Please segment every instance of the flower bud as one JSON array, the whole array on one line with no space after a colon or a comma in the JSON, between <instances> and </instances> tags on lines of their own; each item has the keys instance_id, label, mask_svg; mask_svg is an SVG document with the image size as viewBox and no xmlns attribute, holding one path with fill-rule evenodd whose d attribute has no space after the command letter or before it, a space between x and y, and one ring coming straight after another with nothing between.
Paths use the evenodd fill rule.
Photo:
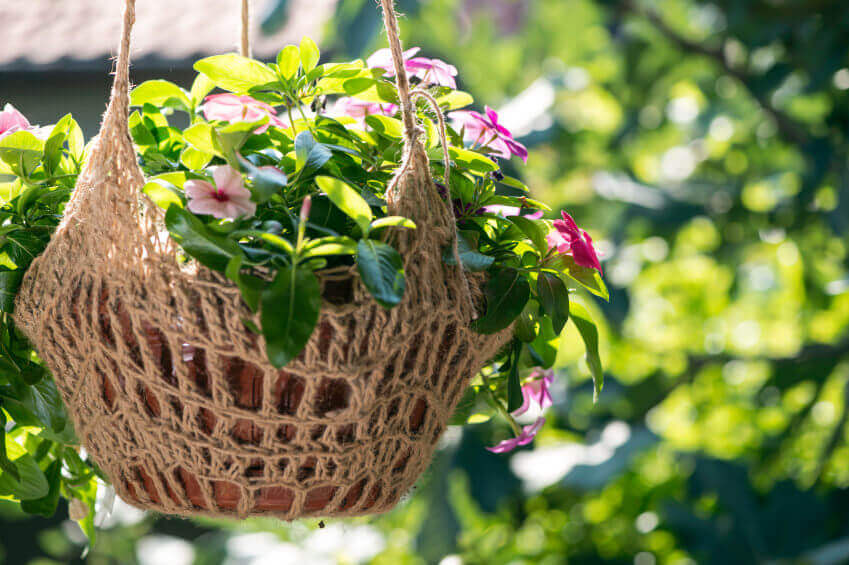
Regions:
<instances>
[{"instance_id":1,"label":"flower bud","mask_svg":"<svg viewBox=\"0 0 849 565\"><path fill-rule=\"evenodd\" d=\"M302 223L306 222L309 216L311 208L311 196L307 195L302 204L300 215L300 220Z\"/></svg>"}]
</instances>

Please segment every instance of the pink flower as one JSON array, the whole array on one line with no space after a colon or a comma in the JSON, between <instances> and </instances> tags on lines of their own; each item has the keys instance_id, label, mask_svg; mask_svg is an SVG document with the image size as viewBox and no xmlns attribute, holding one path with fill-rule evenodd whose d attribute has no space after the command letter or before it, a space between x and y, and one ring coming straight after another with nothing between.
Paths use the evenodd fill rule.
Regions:
<instances>
[{"instance_id":1,"label":"pink flower","mask_svg":"<svg viewBox=\"0 0 849 565\"><path fill-rule=\"evenodd\" d=\"M363 121L366 116L371 115L379 115L392 116L396 114L399 106L389 103L382 104L374 102L369 102L350 97L344 97L338 99L335 103L332 110L332 114L338 116L348 116Z\"/></svg>"},{"instance_id":2,"label":"pink flower","mask_svg":"<svg viewBox=\"0 0 849 565\"><path fill-rule=\"evenodd\" d=\"M537 366L529 376L528 380L522 387L522 392L524 400L522 406L511 414L514 416L519 416L527 412L533 400L542 410L552 405L552 398L550 392L550 387L553 381L554 373L551 369L546 370Z\"/></svg>"},{"instance_id":3,"label":"pink flower","mask_svg":"<svg viewBox=\"0 0 849 565\"><path fill-rule=\"evenodd\" d=\"M509 159L513 154L518 156L527 163L528 153L524 145L514 140L511 132L498 123L498 113L486 106L486 116L474 111L454 111L450 116L458 127L463 128L465 141L471 141L474 147L480 146L490 154Z\"/></svg>"},{"instance_id":4,"label":"pink flower","mask_svg":"<svg viewBox=\"0 0 849 565\"><path fill-rule=\"evenodd\" d=\"M33 129L26 117L10 104L7 103L0 114L0 139L15 132Z\"/></svg>"},{"instance_id":5,"label":"pink flower","mask_svg":"<svg viewBox=\"0 0 849 565\"><path fill-rule=\"evenodd\" d=\"M449 87L453 89L457 89L456 78L458 72L456 67L438 59L430 59L421 57L417 57L405 62L407 71L413 76L419 78L423 86L437 85Z\"/></svg>"},{"instance_id":6,"label":"pink flower","mask_svg":"<svg viewBox=\"0 0 849 565\"><path fill-rule=\"evenodd\" d=\"M379 68L384 70L389 77L395 76L395 71L390 48L384 48L376 51L367 59L366 63L369 68ZM420 51L420 47L413 47L403 52L403 56L405 63Z\"/></svg>"},{"instance_id":7,"label":"pink flower","mask_svg":"<svg viewBox=\"0 0 849 565\"><path fill-rule=\"evenodd\" d=\"M266 132L269 126L288 127L283 121L276 117L276 110L270 105L246 95L238 96L231 94L218 94L208 96L201 108L206 120L210 121L217 120L229 122L253 122L261 120L265 116L269 116L269 122L255 130L260 134Z\"/></svg>"},{"instance_id":8,"label":"pink flower","mask_svg":"<svg viewBox=\"0 0 849 565\"><path fill-rule=\"evenodd\" d=\"M184 190L189 199L187 209L196 214L208 214L220 219L226 218L233 219L243 216L252 216L256 210L256 204L250 200L251 192L244 186L241 174L228 165L211 167L213 174L214 184L207 181L191 179L185 182Z\"/></svg>"},{"instance_id":9,"label":"pink flower","mask_svg":"<svg viewBox=\"0 0 849 565\"><path fill-rule=\"evenodd\" d=\"M543 215L542 209L532 213L521 214L521 207L506 206L504 205L489 205L483 207L483 210L488 213L499 215L503 217L518 216L522 216L531 219L540 219Z\"/></svg>"},{"instance_id":10,"label":"pink flower","mask_svg":"<svg viewBox=\"0 0 849 565\"><path fill-rule=\"evenodd\" d=\"M518 447L526 445L532 442L535 436L545 423L545 418L541 417L532 424L523 427L521 434L517 437L502 441L493 447L487 447L486 449L494 453L506 453Z\"/></svg>"},{"instance_id":11,"label":"pink flower","mask_svg":"<svg viewBox=\"0 0 849 565\"><path fill-rule=\"evenodd\" d=\"M418 78L423 86L435 85L446 86L456 89L456 77L458 73L456 67L438 59L430 59L422 57L413 57L421 50L417 46L403 52L406 71L412 76ZM395 72L391 52L387 47L377 51L367 59L367 67L372 68L379 68L386 71L386 77L395 77Z\"/></svg>"},{"instance_id":12,"label":"pink flower","mask_svg":"<svg viewBox=\"0 0 849 565\"><path fill-rule=\"evenodd\" d=\"M571 253L576 264L589 268L597 269L602 274L602 269L596 252L592 244L592 240L588 233L578 227L572 217L567 212L561 211L562 220L554 220L553 225L555 230L548 233L547 240L550 248L555 249L562 254Z\"/></svg>"}]
</instances>

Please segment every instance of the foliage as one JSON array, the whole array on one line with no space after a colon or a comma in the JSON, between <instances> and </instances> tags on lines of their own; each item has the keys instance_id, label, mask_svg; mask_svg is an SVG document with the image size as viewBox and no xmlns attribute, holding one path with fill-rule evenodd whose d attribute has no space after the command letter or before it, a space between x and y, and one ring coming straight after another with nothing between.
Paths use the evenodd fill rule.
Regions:
<instances>
[{"instance_id":1,"label":"foliage","mask_svg":"<svg viewBox=\"0 0 849 565\"><path fill-rule=\"evenodd\" d=\"M130 131L147 181L142 191L164 211L163 223L186 257L223 274L239 288L246 305L259 315L259 327L246 320L246 330L262 332L270 363L282 368L300 354L318 324L322 301L320 276L325 270L354 269L376 302L388 309L400 304L407 284L402 259L391 234L400 229L431 229L406 218L387 215L386 198L395 172L402 166L402 130L395 87L378 64L367 65L362 61L319 65L320 53L313 41L305 38L299 46L286 46L270 64L233 54L209 57L194 64L200 73L188 91L164 79L145 82L131 91ZM549 223L530 211L548 207L527 197L525 184L503 174L493 156L528 155L499 122L497 114L488 109L486 116L471 111L456 115L468 119L460 128L448 127L445 151L453 159L445 185L438 185L446 204L455 213L462 252L455 256L451 244L444 250L445 263L488 274L485 310L473 327L483 334L506 330L522 314L516 338L475 383L454 421L463 424L479 397L508 422L518 437L503 445L525 445L545 420L523 433L514 420L530 387L540 386L532 368L552 366L551 344L570 317L569 283L607 297L590 239L569 217ZM49 242L84 160L82 132L69 115L55 125L46 139L17 112L13 118L27 130L0 132L0 152L9 181L8 198L1 211L7 264L2 311L6 343L0 356L10 375L2 413L7 442L0 454L0 493L19 503L23 512L52 515L61 494L71 498L71 514L92 537L97 473L73 451L75 441L55 384L11 319L15 295L25 270ZM468 105L472 97L429 78L428 70L415 81L445 111ZM597 331L589 313L577 304L575 323L587 343L588 358L601 388ZM436 120L424 104L414 108L427 129L435 176L446 171ZM415 58L409 64L441 71L452 82L452 67L441 61ZM356 110L344 115L325 111L327 97ZM183 130L172 125L177 111L188 115L189 123ZM498 193L499 185L521 192L521 197ZM284 107L288 120L278 117L278 107ZM89 510L74 511L83 502ZM210 94L216 87L228 92Z\"/></svg>"}]
</instances>

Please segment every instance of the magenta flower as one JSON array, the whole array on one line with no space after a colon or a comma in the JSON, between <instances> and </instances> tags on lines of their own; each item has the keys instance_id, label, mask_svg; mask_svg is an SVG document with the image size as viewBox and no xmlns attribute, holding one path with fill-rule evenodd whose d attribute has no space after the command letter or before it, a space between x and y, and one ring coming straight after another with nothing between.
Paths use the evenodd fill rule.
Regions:
<instances>
[{"instance_id":1,"label":"magenta flower","mask_svg":"<svg viewBox=\"0 0 849 565\"><path fill-rule=\"evenodd\" d=\"M544 215L542 210L530 213L521 213L521 208L517 207L502 205L489 205L483 207L483 210L488 213L499 215L503 217L518 216L522 216L531 219L539 219Z\"/></svg>"},{"instance_id":2,"label":"magenta flower","mask_svg":"<svg viewBox=\"0 0 849 565\"><path fill-rule=\"evenodd\" d=\"M545 418L541 417L532 424L523 427L521 434L517 437L502 441L493 447L487 447L486 449L494 453L504 453L509 452L518 447L526 445L532 442L535 436L545 423Z\"/></svg>"},{"instance_id":3,"label":"magenta flower","mask_svg":"<svg viewBox=\"0 0 849 565\"><path fill-rule=\"evenodd\" d=\"M417 46L403 52L406 70L410 76L418 78L423 86L438 85L456 89L456 77L458 73L456 67L438 59L430 59L423 57L413 57L421 50ZM368 68L379 68L386 71L386 77L395 77L395 71L391 56L391 52L387 47L377 51L367 59Z\"/></svg>"},{"instance_id":4,"label":"magenta flower","mask_svg":"<svg viewBox=\"0 0 849 565\"><path fill-rule=\"evenodd\" d=\"M525 146L514 140L510 131L498 123L498 114L487 106L485 115L472 111L465 110L452 112L450 116L458 127L462 127L464 134L464 140L472 142L472 147L480 147L490 154L509 159L513 155L519 156L523 162L527 162L528 152Z\"/></svg>"},{"instance_id":5,"label":"magenta flower","mask_svg":"<svg viewBox=\"0 0 849 565\"><path fill-rule=\"evenodd\" d=\"M240 173L228 165L211 167L213 175L214 184L207 181L191 179L185 182L184 190L189 200L187 209L196 214L208 214L220 219L233 219L243 216L252 216L256 210L256 204L250 200L251 192L244 186L242 177Z\"/></svg>"},{"instance_id":6,"label":"magenta flower","mask_svg":"<svg viewBox=\"0 0 849 565\"><path fill-rule=\"evenodd\" d=\"M33 129L26 117L10 104L7 103L0 113L0 139L15 132Z\"/></svg>"},{"instance_id":7,"label":"magenta flower","mask_svg":"<svg viewBox=\"0 0 849 565\"><path fill-rule=\"evenodd\" d=\"M522 406L511 414L514 416L519 416L527 412L533 400L542 410L552 405L552 398L550 392L550 387L552 383L554 375L553 370L549 369L547 370L537 366L529 376L527 382L522 386L523 402Z\"/></svg>"},{"instance_id":8,"label":"magenta flower","mask_svg":"<svg viewBox=\"0 0 849 565\"><path fill-rule=\"evenodd\" d=\"M364 101L351 97L344 97L338 99L335 103L332 110L332 114L338 116L347 116L355 118L361 121L368 115L375 115L394 116L398 110L398 106L394 104L388 103L380 104L380 103Z\"/></svg>"},{"instance_id":9,"label":"magenta flower","mask_svg":"<svg viewBox=\"0 0 849 565\"><path fill-rule=\"evenodd\" d=\"M283 127L288 127L286 123L277 118L275 109L270 105L246 95L238 96L231 94L218 94L209 96L205 99L205 103L201 106L205 119L209 121L218 120L232 123L237 122L253 122L261 120L265 116L269 116L269 122L255 130L260 134L265 132L270 126Z\"/></svg>"},{"instance_id":10,"label":"magenta flower","mask_svg":"<svg viewBox=\"0 0 849 565\"><path fill-rule=\"evenodd\" d=\"M576 264L589 268L597 269L602 274L602 269L596 252L593 246L591 238L587 232L579 228L571 216L562 210L562 220L554 220L553 225L555 230L548 232L547 239L550 249L554 249L563 254L571 253Z\"/></svg>"}]
</instances>

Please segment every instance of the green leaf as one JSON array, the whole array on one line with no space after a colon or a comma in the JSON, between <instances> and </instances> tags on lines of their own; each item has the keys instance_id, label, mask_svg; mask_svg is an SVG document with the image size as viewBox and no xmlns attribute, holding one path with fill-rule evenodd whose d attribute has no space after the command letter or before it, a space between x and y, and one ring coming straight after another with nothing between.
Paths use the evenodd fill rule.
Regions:
<instances>
[{"instance_id":1,"label":"green leaf","mask_svg":"<svg viewBox=\"0 0 849 565\"><path fill-rule=\"evenodd\" d=\"M452 415L449 421L449 425L465 425L472 414L477 403L477 395L478 393L476 387L470 386L466 390L456 406Z\"/></svg>"},{"instance_id":2,"label":"green leaf","mask_svg":"<svg viewBox=\"0 0 849 565\"><path fill-rule=\"evenodd\" d=\"M403 125L400 120L390 117L382 115L370 115L365 118L366 124L379 134L396 139L401 139L403 135Z\"/></svg>"},{"instance_id":3,"label":"green leaf","mask_svg":"<svg viewBox=\"0 0 849 565\"><path fill-rule=\"evenodd\" d=\"M548 250L548 244L546 239L547 229L545 225L535 220L520 216L511 216L507 218L513 223L527 236L539 253L544 255Z\"/></svg>"},{"instance_id":4,"label":"green leaf","mask_svg":"<svg viewBox=\"0 0 849 565\"><path fill-rule=\"evenodd\" d=\"M511 269L506 269L500 271L493 276L486 285L485 292L487 303L485 315L473 322L473 328L480 333L487 334L495 333L508 327L523 310L530 297L530 285L521 272Z\"/></svg>"},{"instance_id":5,"label":"green leaf","mask_svg":"<svg viewBox=\"0 0 849 565\"><path fill-rule=\"evenodd\" d=\"M556 360L559 343L559 334L555 333L552 324L551 319L547 317L542 317L539 320L537 337L527 347L530 354L536 364L546 369L551 368Z\"/></svg>"},{"instance_id":6,"label":"green leaf","mask_svg":"<svg viewBox=\"0 0 849 565\"><path fill-rule=\"evenodd\" d=\"M167 211L172 204L181 208L183 207L183 202L178 193L173 187L171 183L167 182L163 179L154 178L145 184L142 191L159 207Z\"/></svg>"},{"instance_id":7,"label":"green leaf","mask_svg":"<svg viewBox=\"0 0 849 565\"><path fill-rule=\"evenodd\" d=\"M537 284L537 290L539 295L540 303L544 311L551 319L553 328L556 334L560 334L569 317L569 294L565 285L561 279L553 274L544 271L539 273Z\"/></svg>"},{"instance_id":8,"label":"green leaf","mask_svg":"<svg viewBox=\"0 0 849 565\"><path fill-rule=\"evenodd\" d=\"M319 176L314 180L319 187L337 207L354 220L361 229L364 236L368 234L371 221L373 220L373 215L370 207L363 197L352 187L346 183L336 178L325 176Z\"/></svg>"},{"instance_id":9,"label":"green leaf","mask_svg":"<svg viewBox=\"0 0 849 565\"><path fill-rule=\"evenodd\" d=\"M44 474L33 457L9 435L5 436L5 447L7 456L14 464L19 475L17 480L12 474L5 472L0 475L0 496L12 496L18 500L34 500L42 498L48 495L50 487Z\"/></svg>"},{"instance_id":10,"label":"green leaf","mask_svg":"<svg viewBox=\"0 0 849 565\"><path fill-rule=\"evenodd\" d=\"M320 283L312 271L299 267L287 266L280 269L268 289L262 294L261 305L261 324L269 360L274 367L283 367L300 354L306 344L309 340L318 321L321 307Z\"/></svg>"},{"instance_id":11,"label":"green leaf","mask_svg":"<svg viewBox=\"0 0 849 565\"><path fill-rule=\"evenodd\" d=\"M320 58L320 52L318 47L312 39L306 36L302 38L300 45L300 59L304 72L308 73L315 68Z\"/></svg>"},{"instance_id":12,"label":"green leaf","mask_svg":"<svg viewBox=\"0 0 849 565\"><path fill-rule=\"evenodd\" d=\"M186 146L180 156L180 163L190 170L201 170L205 168L213 158L214 154L202 151L192 146Z\"/></svg>"},{"instance_id":13,"label":"green leaf","mask_svg":"<svg viewBox=\"0 0 849 565\"><path fill-rule=\"evenodd\" d=\"M586 267L576 264L573 258L568 255L559 255L554 261L550 263L552 267L557 269L563 272L590 292L602 298L607 301L609 300L609 292L600 273L596 269Z\"/></svg>"},{"instance_id":14,"label":"green leaf","mask_svg":"<svg viewBox=\"0 0 849 565\"><path fill-rule=\"evenodd\" d=\"M263 168L257 167L249 161L239 156L239 162L242 167L247 170L253 182L251 186L252 200L259 203L264 203L271 199L274 195L282 193L288 186L288 177L282 170L275 168Z\"/></svg>"},{"instance_id":15,"label":"green leaf","mask_svg":"<svg viewBox=\"0 0 849 565\"><path fill-rule=\"evenodd\" d=\"M184 130L183 135L184 139L200 152L206 154L223 156L217 143L214 129L211 124L204 122L199 122Z\"/></svg>"},{"instance_id":16,"label":"green leaf","mask_svg":"<svg viewBox=\"0 0 849 565\"><path fill-rule=\"evenodd\" d=\"M66 140L69 140L72 130L76 138L79 127L73 119L71 114L67 114L55 124L44 146L44 165L47 172L52 175L56 172L61 162L63 155L63 147ZM75 144L79 142L76 139L72 142ZM70 152L74 155L74 150Z\"/></svg>"},{"instance_id":17,"label":"green leaf","mask_svg":"<svg viewBox=\"0 0 849 565\"><path fill-rule=\"evenodd\" d=\"M300 52L298 47L294 45L288 45L279 52L277 59L277 63L280 75L287 80L292 79L297 73L300 63Z\"/></svg>"},{"instance_id":18,"label":"green leaf","mask_svg":"<svg viewBox=\"0 0 849 565\"><path fill-rule=\"evenodd\" d=\"M514 336L521 341L525 343L531 343L536 339L537 335L536 322L534 318L534 307L538 308L536 301L530 300L527 304L523 311L517 318L514 325Z\"/></svg>"},{"instance_id":19,"label":"green leaf","mask_svg":"<svg viewBox=\"0 0 849 565\"><path fill-rule=\"evenodd\" d=\"M306 173L318 170L333 157L330 149L323 144L316 142L310 131L303 131L295 137L296 167L298 171L302 170Z\"/></svg>"},{"instance_id":20,"label":"green leaf","mask_svg":"<svg viewBox=\"0 0 849 565\"><path fill-rule=\"evenodd\" d=\"M466 107L473 103L474 101L473 97L467 92L457 90L453 90L445 94L436 98L437 103L445 110L451 111Z\"/></svg>"},{"instance_id":21,"label":"green leaf","mask_svg":"<svg viewBox=\"0 0 849 565\"><path fill-rule=\"evenodd\" d=\"M465 269L471 271L483 271L489 268L494 262L495 258L484 254L477 251L462 234L458 234L458 253L462 264ZM453 247L450 245L443 250L443 261L447 264L456 266L456 262L453 251Z\"/></svg>"},{"instance_id":22,"label":"green leaf","mask_svg":"<svg viewBox=\"0 0 849 565\"><path fill-rule=\"evenodd\" d=\"M21 387L21 393L19 397L20 403L39 419L42 425L57 433L62 431L68 423L68 417L61 396L53 380L49 378L43 378L31 386Z\"/></svg>"},{"instance_id":23,"label":"green leaf","mask_svg":"<svg viewBox=\"0 0 849 565\"><path fill-rule=\"evenodd\" d=\"M400 216L385 216L387 217L378 218L372 221L369 227L369 231L370 233L383 228L392 227L397 227L409 229L416 229L416 224L411 219Z\"/></svg>"},{"instance_id":24,"label":"green leaf","mask_svg":"<svg viewBox=\"0 0 849 565\"><path fill-rule=\"evenodd\" d=\"M265 281L257 277L241 273L241 269L244 259L241 257L236 256L229 261L224 274L239 287L244 301L253 312L256 312L259 306L259 301L261 296L261 292L265 289L266 285Z\"/></svg>"},{"instance_id":25,"label":"green leaf","mask_svg":"<svg viewBox=\"0 0 849 565\"><path fill-rule=\"evenodd\" d=\"M509 371L507 381L508 386L507 397L508 402L507 407L508 412L512 412L518 410L522 405L524 400L521 388L521 382L519 376L519 361L522 345L520 341L514 340L513 345L512 357Z\"/></svg>"},{"instance_id":26,"label":"green leaf","mask_svg":"<svg viewBox=\"0 0 849 565\"><path fill-rule=\"evenodd\" d=\"M266 65L258 61L235 54L226 54L208 57L197 61L194 66L195 70L207 76L214 84L223 89L238 93L244 93L255 87L277 82L277 75Z\"/></svg>"},{"instance_id":27,"label":"green leaf","mask_svg":"<svg viewBox=\"0 0 849 565\"><path fill-rule=\"evenodd\" d=\"M357 243L352 239L345 236L329 236L312 240L304 246L301 257L304 259L320 256L335 255L354 255L357 251Z\"/></svg>"},{"instance_id":28,"label":"green leaf","mask_svg":"<svg viewBox=\"0 0 849 565\"><path fill-rule=\"evenodd\" d=\"M280 249L287 252L288 254L293 255L295 250L291 242L275 234L267 233L259 233L258 238Z\"/></svg>"},{"instance_id":29,"label":"green leaf","mask_svg":"<svg viewBox=\"0 0 849 565\"><path fill-rule=\"evenodd\" d=\"M586 359L592 375L594 384L594 401L597 401L599 395L602 389L604 376L599 353L599 339L597 326L591 317L587 309L581 304L577 302L573 302L571 306L571 319L578 330L584 342L586 350Z\"/></svg>"},{"instance_id":30,"label":"green leaf","mask_svg":"<svg viewBox=\"0 0 849 565\"><path fill-rule=\"evenodd\" d=\"M406 285L402 259L397 250L385 243L369 239L363 239L358 242L356 259L358 271L365 286L380 305L387 309L395 306L400 303L403 297Z\"/></svg>"},{"instance_id":31,"label":"green leaf","mask_svg":"<svg viewBox=\"0 0 849 565\"><path fill-rule=\"evenodd\" d=\"M6 450L6 425L7 421L6 416L2 409L2 405L0 403L0 477L3 474L8 474L15 482L20 482L20 474L15 463L9 459Z\"/></svg>"},{"instance_id":32,"label":"green leaf","mask_svg":"<svg viewBox=\"0 0 849 565\"><path fill-rule=\"evenodd\" d=\"M10 270L6 268L0 267L0 312L12 313L14 309L14 301L21 283L24 273L23 269Z\"/></svg>"},{"instance_id":33,"label":"green leaf","mask_svg":"<svg viewBox=\"0 0 849 565\"><path fill-rule=\"evenodd\" d=\"M62 462L59 458L50 463L45 472L45 476L49 486L48 493L42 498L31 500L25 500L21 502L21 509L28 514L37 514L48 518L54 515L59 501L61 482L61 472Z\"/></svg>"},{"instance_id":34,"label":"green leaf","mask_svg":"<svg viewBox=\"0 0 849 565\"><path fill-rule=\"evenodd\" d=\"M451 159L455 161L460 167L479 173L486 173L498 170L499 168L497 164L487 157L479 153L459 147L450 146L449 151ZM436 157L437 160L442 160L442 150L438 147Z\"/></svg>"},{"instance_id":35,"label":"green leaf","mask_svg":"<svg viewBox=\"0 0 849 565\"><path fill-rule=\"evenodd\" d=\"M269 121L268 115L259 120L252 122L234 122L222 127L218 127L214 128L215 146L219 149L218 153L224 157L232 167L238 169L238 153L242 147L255 130Z\"/></svg>"},{"instance_id":36,"label":"green leaf","mask_svg":"<svg viewBox=\"0 0 849 565\"><path fill-rule=\"evenodd\" d=\"M44 143L29 131L17 131L0 139L0 158L9 165L12 171L18 176L27 177L37 168L43 157Z\"/></svg>"},{"instance_id":37,"label":"green leaf","mask_svg":"<svg viewBox=\"0 0 849 565\"><path fill-rule=\"evenodd\" d=\"M145 82L134 88L130 94L130 100L131 106L143 106L146 102L158 107L171 107L190 112L192 107L192 103L187 93L181 88L175 84L164 80L151 80Z\"/></svg>"},{"instance_id":38,"label":"green leaf","mask_svg":"<svg viewBox=\"0 0 849 565\"><path fill-rule=\"evenodd\" d=\"M194 81L190 91L190 95L193 108L196 108L202 103L205 98L215 87L215 83L204 74L199 74Z\"/></svg>"},{"instance_id":39,"label":"green leaf","mask_svg":"<svg viewBox=\"0 0 849 565\"><path fill-rule=\"evenodd\" d=\"M241 255L241 250L236 242L209 232L201 220L185 210L176 206L171 206L167 211L165 217L166 226L174 239L179 243L186 253L205 265L217 271L224 271L229 261L233 256Z\"/></svg>"}]
</instances>

